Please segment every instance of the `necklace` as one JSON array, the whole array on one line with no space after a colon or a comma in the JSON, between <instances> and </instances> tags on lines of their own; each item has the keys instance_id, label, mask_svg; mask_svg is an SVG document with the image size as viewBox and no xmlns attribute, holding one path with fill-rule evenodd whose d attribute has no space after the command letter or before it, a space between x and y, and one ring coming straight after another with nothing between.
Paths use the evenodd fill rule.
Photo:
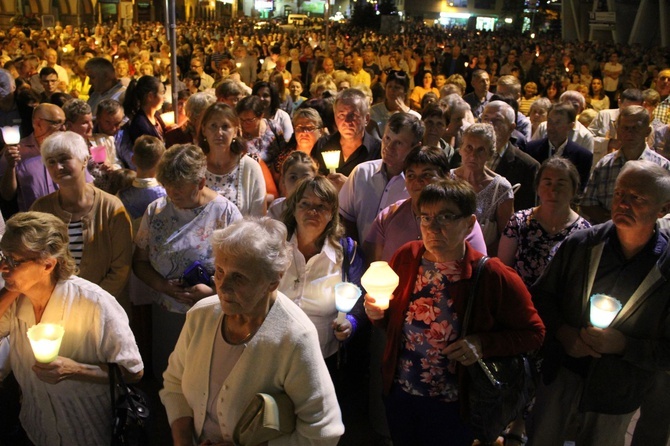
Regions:
<instances>
[{"instance_id":1,"label":"necklace","mask_svg":"<svg viewBox=\"0 0 670 446\"><path fill-rule=\"evenodd\" d=\"M241 340L235 341L230 340L229 336L227 335L226 334L226 328L227 326L226 321L227 316L225 313L223 318L222 325L222 334L224 341L231 345L240 345L245 343L252 337L256 330L253 331L249 331L247 335L243 338Z\"/></svg>"}]
</instances>

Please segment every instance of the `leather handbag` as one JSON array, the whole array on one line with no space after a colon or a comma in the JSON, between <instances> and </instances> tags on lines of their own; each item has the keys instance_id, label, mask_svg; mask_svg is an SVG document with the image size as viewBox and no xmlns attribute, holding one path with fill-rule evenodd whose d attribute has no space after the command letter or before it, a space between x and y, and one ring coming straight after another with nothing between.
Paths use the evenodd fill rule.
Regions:
<instances>
[{"instance_id":1,"label":"leather handbag","mask_svg":"<svg viewBox=\"0 0 670 446\"><path fill-rule=\"evenodd\" d=\"M112 421L113 419L111 446L143 446L149 444L148 423L150 413L146 398L143 393L133 387L126 384L118 365L114 363L108 363L108 370L112 409Z\"/></svg>"},{"instance_id":2,"label":"leather handbag","mask_svg":"<svg viewBox=\"0 0 670 446\"><path fill-rule=\"evenodd\" d=\"M263 393L256 393L244 411L234 430L233 437L235 445L248 446L254 446L279 437L290 434L295 430L296 418L293 403L286 393L269 394Z\"/></svg>"},{"instance_id":3,"label":"leather handbag","mask_svg":"<svg viewBox=\"0 0 670 446\"><path fill-rule=\"evenodd\" d=\"M477 363L467 367L469 379L468 392L469 422L477 439L484 443L494 442L502 433L509 423L521 415L525 407L534 395L535 383L528 358L524 354L506 357L480 358ZM470 321L473 304L477 294L479 278L488 257L484 256L480 260L474 273L471 295L467 304L465 316L463 322L463 335L464 339Z\"/></svg>"}]
</instances>

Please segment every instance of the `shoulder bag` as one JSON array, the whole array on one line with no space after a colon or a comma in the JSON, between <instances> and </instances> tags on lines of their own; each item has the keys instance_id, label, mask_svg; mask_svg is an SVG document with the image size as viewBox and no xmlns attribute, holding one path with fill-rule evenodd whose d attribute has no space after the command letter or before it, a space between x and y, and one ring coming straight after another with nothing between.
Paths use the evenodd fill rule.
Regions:
<instances>
[{"instance_id":1,"label":"shoulder bag","mask_svg":"<svg viewBox=\"0 0 670 446\"><path fill-rule=\"evenodd\" d=\"M114 363L108 363L108 371L112 410L112 433L111 446L143 446L149 444L148 423L150 413L145 395L140 391L126 384L118 365Z\"/></svg>"},{"instance_id":2,"label":"shoulder bag","mask_svg":"<svg viewBox=\"0 0 670 446\"><path fill-rule=\"evenodd\" d=\"M523 410L534 394L535 385L529 361L525 355L515 355L506 357L480 358L477 363L467 367L469 382L468 389L469 421L477 439L484 443L493 442L502 433L509 423L522 414ZM484 256L480 260L473 275L473 285L463 321L462 338L466 336L471 317L472 309L477 294L480 276L488 257Z\"/></svg>"}]
</instances>

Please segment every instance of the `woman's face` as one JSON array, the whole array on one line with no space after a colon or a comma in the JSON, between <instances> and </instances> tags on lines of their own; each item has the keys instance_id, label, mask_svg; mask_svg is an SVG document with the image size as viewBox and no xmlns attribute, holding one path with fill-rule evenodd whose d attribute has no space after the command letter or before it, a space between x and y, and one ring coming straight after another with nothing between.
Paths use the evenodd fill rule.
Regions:
<instances>
[{"instance_id":1,"label":"woman's face","mask_svg":"<svg viewBox=\"0 0 670 446\"><path fill-rule=\"evenodd\" d=\"M62 188L74 184L85 174L86 162L81 160L67 152L62 152L50 156L45 160L45 164L50 175L54 182Z\"/></svg>"},{"instance_id":2,"label":"woman's face","mask_svg":"<svg viewBox=\"0 0 670 446\"><path fill-rule=\"evenodd\" d=\"M532 124L537 125L547 120L547 110L543 108L539 107L533 107L530 111L529 118Z\"/></svg>"},{"instance_id":3,"label":"woman's face","mask_svg":"<svg viewBox=\"0 0 670 446\"><path fill-rule=\"evenodd\" d=\"M254 112L250 110L246 110L239 114L240 125L242 129L245 134L250 134L254 133L258 130L260 123L260 117L256 116Z\"/></svg>"},{"instance_id":4,"label":"woman's face","mask_svg":"<svg viewBox=\"0 0 670 446\"><path fill-rule=\"evenodd\" d=\"M294 120L294 128L298 149L309 154L319 138L321 137L322 133L321 129L313 121L306 117L301 117Z\"/></svg>"},{"instance_id":5,"label":"woman's face","mask_svg":"<svg viewBox=\"0 0 670 446\"><path fill-rule=\"evenodd\" d=\"M45 260L36 259L38 255L30 256L12 252L3 252L2 256L4 257L0 264L0 271L5 282L5 287L9 291L27 294L37 285L41 284L45 281L51 281L50 276L56 262L52 258Z\"/></svg>"},{"instance_id":6,"label":"woman's face","mask_svg":"<svg viewBox=\"0 0 670 446\"><path fill-rule=\"evenodd\" d=\"M485 164L489 157L490 149L488 142L483 139L483 138L471 135L466 135L463 139L462 145L460 149L463 167L476 172L483 171Z\"/></svg>"},{"instance_id":7,"label":"woman's face","mask_svg":"<svg viewBox=\"0 0 670 446\"><path fill-rule=\"evenodd\" d=\"M538 196L542 204L557 204L568 205L574 196L575 191L567 171L566 170L551 168L545 168L540 179L537 190Z\"/></svg>"},{"instance_id":8,"label":"woman's face","mask_svg":"<svg viewBox=\"0 0 670 446\"><path fill-rule=\"evenodd\" d=\"M408 167L405 172L405 178L406 188L412 200L416 202L419 197L421 192L426 185L430 184L439 179L439 171L435 166L428 164L416 164Z\"/></svg>"},{"instance_id":9,"label":"woman's face","mask_svg":"<svg viewBox=\"0 0 670 446\"><path fill-rule=\"evenodd\" d=\"M318 197L311 188L307 188L305 192L297 204L294 213L298 231L309 231L321 235L332 218L331 205Z\"/></svg>"},{"instance_id":10,"label":"woman's face","mask_svg":"<svg viewBox=\"0 0 670 446\"><path fill-rule=\"evenodd\" d=\"M209 144L211 151L216 150L228 150L236 133L236 127L227 118L220 114L213 114L207 122L202 124L202 133Z\"/></svg>"},{"instance_id":11,"label":"woman's face","mask_svg":"<svg viewBox=\"0 0 670 446\"><path fill-rule=\"evenodd\" d=\"M530 99L531 98L537 94L537 87L535 87L532 85L525 85L524 88L525 97L526 99Z\"/></svg>"},{"instance_id":12,"label":"woman's face","mask_svg":"<svg viewBox=\"0 0 670 446\"><path fill-rule=\"evenodd\" d=\"M600 92L602 89L602 81L599 79L593 79L591 83L591 86L594 93Z\"/></svg>"},{"instance_id":13,"label":"woman's face","mask_svg":"<svg viewBox=\"0 0 670 446\"><path fill-rule=\"evenodd\" d=\"M433 78L431 73L428 72L424 74L423 80L424 88L430 88Z\"/></svg>"},{"instance_id":14,"label":"woman's face","mask_svg":"<svg viewBox=\"0 0 670 446\"><path fill-rule=\"evenodd\" d=\"M298 182L299 181L305 178L313 178L315 175L313 168L310 164L302 163L296 163L287 170L283 176L282 181L283 181L285 196L291 195L295 189Z\"/></svg>"},{"instance_id":15,"label":"woman's face","mask_svg":"<svg viewBox=\"0 0 670 446\"><path fill-rule=\"evenodd\" d=\"M231 258L222 254L219 250L215 250L215 269L214 282L223 312L229 315L236 315L257 314L266 308L270 294L278 287L278 282L269 282L254 262L248 259Z\"/></svg>"},{"instance_id":16,"label":"woman's face","mask_svg":"<svg viewBox=\"0 0 670 446\"><path fill-rule=\"evenodd\" d=\"M270 89L266 87L264 87L259 89L256 95L260 98L263 104L265 109L269 109L271 102L271 96Z\"/></svg>"},{"instance_id":17,"label":"woman's face","mask_svg":"<svg viewBox=\"0 0 670 446\"><path fill-rule=\"evenodd\" d=\"M165 86L160 82L158 86L158 90L156 93L150 92L147 97L149 104L152 108L158 109L162 107L165 99Z\"/></svg>"},{"instance_id":18,"label":"woman's face","mask_svg":"<svg viewBox=\"0 0 670 446\"><path fill-rule=\"evenodd\" d=\"M547 89L547 97L550 99L552 99L556 97L557 93L557 89L552 83Z\"/></svg>"},{"instance_id":19,"label":"woman's face","mask_svg":"<svg viewBox=\"0 0 670 446\"><path fill-rule=\"evenodd\" d=\"M463 122L465 118L466 114L466 110L454 110L451 115L449 119L449 123L446 130L446 135L450 137L455 137L458 133L458 132L463 126Z\"/></svg>"},{"instance_id":20,"label":"woman's face","mask_svg":"<svg viewBox=\"0 0 670 446\"><path fill-rule=\"evenodd\" d=\"M302 86L300 82L292 81L289 86L290 93L293 98L297 99L303 91L303 90Z\"/></svg>"},{"instance_id":21,"label":"woman's face","mask_svg":"<svg viewBox=\"0 0 670 446\"><path fill-rule=\"evenodd\" d=\"M80 135L86 139L91 138L93 131L93 123L92 114L86 114L84 115L79 115L77 119L68 126L70 130Z\"/></svg>"},{"instance_id":22,"label":"woman's face","mask_svg":"<svg viewBox=\"0 0 670 446\"><path fill-rule=\"evenodd\" d=\"M428 252L433 255L438 257L442 260L455 260L462 257L463 247L465 239L472 229L474 216L470 215L463 215L456 204L451 202L443 202L439 203L425 204L420 208L420 216L433 217L431 222L428 224L421 222L420 227L423 242ZM440 224L435 217L441 215L452 217L460 217L453 219L449 218Z\"/></svg>"},{"instance_id":23,"label":"woman's face","mask_svg":"<svg viewBox=\"0 0 670 446\"><path fill-rule=\"evenodd\" d=\"M204 179L199 183L181 182L173 184L164 184L165 190L173 205L180 209L192 209L199 206L199 198L205 183Z\"/></svg>"}]
</instances>

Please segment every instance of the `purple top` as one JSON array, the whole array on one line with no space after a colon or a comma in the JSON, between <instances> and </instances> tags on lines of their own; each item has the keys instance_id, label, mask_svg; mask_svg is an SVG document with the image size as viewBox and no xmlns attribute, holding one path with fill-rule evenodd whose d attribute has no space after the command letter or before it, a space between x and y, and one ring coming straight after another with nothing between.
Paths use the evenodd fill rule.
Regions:
<instances>
[{"instance_id":1,"label":"purple top","mask_svg":"<svg viewBox=\"0 0 670 446\"><path fill-rule=\"evenodd\" d=\"M383 249L382 256L380 260L389 261L398 248L408 242L421 239L421 235L419 223L411 208L411 199L405 199L397 202L381 211L375 219L369 231L365 241L370 243L383 245ZM476 250L484 254L487 254L486 244L484 240L480 225L476 222L471 233L465 238L472 246Z\"/></svg>"}]
</instances>

